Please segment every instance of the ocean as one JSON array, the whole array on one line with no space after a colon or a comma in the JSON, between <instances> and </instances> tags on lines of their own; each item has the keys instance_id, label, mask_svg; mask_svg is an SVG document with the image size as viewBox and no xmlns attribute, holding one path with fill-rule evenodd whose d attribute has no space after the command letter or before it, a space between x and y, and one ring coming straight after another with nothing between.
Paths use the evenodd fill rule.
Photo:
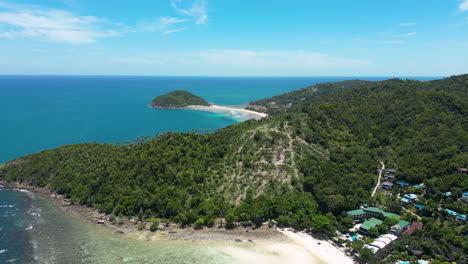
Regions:
<instances>
[{"instance_id":1,"label":"ocean","mask_svg":"<svg viewBox=\"0 0 468 264\"><path fill-rule=\"evenodd\" d=\"M352 77L251 77L247 78L221 77L153 77L77 76L0 76L0 164L23 155L68 144L87 142L97 142L114 143L128 141L141 136L170 131L186 131L197 128L216 129L241 122L237 116L189 110L168 110L152 109L147 106L154 97L178 89L188 90L218 105L236 105L305 87L316 83L356 79ZM62 212L45 200L23 191L0 189L0 263L7 261L18 263L243 263L242 258L260 250L266 263L275 263L270 257L276 253L256 248L240 249L231 245L182 243L168 243L150 244L127 240L105 231ZM382 80L390 77L359 77L368 80ZM435 78L416 77L421 81Z\"/></svg>"}]
</instances>

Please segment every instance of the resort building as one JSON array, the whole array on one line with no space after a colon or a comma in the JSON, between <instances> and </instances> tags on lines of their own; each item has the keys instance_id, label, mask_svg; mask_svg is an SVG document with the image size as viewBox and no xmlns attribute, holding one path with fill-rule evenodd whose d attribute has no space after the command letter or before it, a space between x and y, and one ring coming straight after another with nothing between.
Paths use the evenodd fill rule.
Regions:
<instances>
[{"instance_id":1,"label":"resort building","mask_svg":"<svg viewBox=\"0 0 468 264\"><path fill-rule=\"evenodd\" d=\"M383 212L383 216L386 218L393 217L399 219L400 219L400 215L399 215L392 213L387 212Z\"/></svg>"},{"instance_id":2,"label":"resort building","mask_svg":"<svg viewBox=\"0 0 468 264\"><path fill-rule=\"evenodd\" d=\"M466 223L467 222L467 218L466 215L458 215L457 218L459 220Z\"/></svg>"},{"instance_id":3,"label":"resort building","mask_svg":"<svg viewBox=\"0 0 468 264\"><path fill-rule=\"evenodd\" d=\"M458 168L458 172L463 173L467 173L468 172L468 168Z\"/></svg>"},{"instance_id":4,"label":"resort building","mask_svg":"<svg viewBox=\"0 0 468 264\"><path fill-rule=\"evenodd\" d=\"M347 216L354 219L355 220L363 218L365 218L366 214L362 209L357 209L359 210L352 210L347 212Z\"/></svg>"},{"instance_id":5,"label":"resort building","mask_svg":"<svg viewBox=\"0 0 468 264\"><path fill-rule=\"evenodd\" d=\"M390 168L389 168L385 170L387 174L392 174L393 176L396 172L396 169Z\"/></svg>"},{"instance_id":6,"label":"resort building","mask_svg":"<svg viewBox=\"0 0 468 264\"><path fill-rule=\"evenodd\" d=\"M410 200L414 202L415 200L416 202L418 198L416 194L405 194L404 197L405 198Z\"/></svg>"},{"instance_id":7,"label":"resort building","mask_svg":"<svg viewBox=\"0 0 468 264\"><path fill-rule=\"evenodd\" d=\"M406 231L409 227L409 222L404 220L401 220L391 228L391 233L397 236L400 236L402 232Z\"/></svg>"},{"instance_id":8,"label":"resort building","mask_svg":"<svg viewBox=\"0 0 468 264\"><path fill-rule=\"evenodd\" d=\"M394 185L392 182L388 181L384 181L381 185L381 189L388 190L392 190L392 189Z\"/></svg>"},{"instance_id":9,"label":"resort building","mask_svg":"<svg viewBox=\"0 0 468 264\"><path fill-rule=\"evenodd\" d=\"M396 177L394 175L390 174L385 174L384 177L385 180L392 180Z\"/></svg>"},{"instance_id":10,"label":"resort building","mask_svg":"<svg viewBox=\"0 0 468 264\"><path fill-rule=\"evenodd\" d=\"M402 233L402 234L406 234L411 236L417 229L419 229L423 228L424 225L422 223L418 222L412 222L411 227L403 232Z\"/></svg>"},{"instance_id":11,"label":"resort building","mask_svg":"<svg viewBox=\"0 0 468 264\"><path fill-rule=\"evenodd\" d=\"M458 213L454 211L449 209L445 209L445 210L449 215L453 216L457 216L458 214Z\"/></svg>"},{"instance_id":12,"label":"resort building","mask_svg":"<svg viewBox=\"0 0 468 264\"><path fill-rule=\"evenodd\" d=\"M367 220L363 223L361 225L359 229L359 231L365 234L368 234L370 229L373 228L374 228L383 223L384 222L380 220L375 218L370 218L372 219Z\"/></svg>"},{"instance_id":13,"label":"resort building","mask_svg":"<svg viewBox=\"0 0 468 264\"><path fill-rule=\"evenodd\" d=\"M449 191L446 192L442 194L445 195L443 196L449 197L453 194Z\"/></svg>"},{"instance_id":14,"label":"resort building","mask_svg":"<svg viewBox=\"0 0 468 264\"><path fill-rule=\"evenodd\" d=\"M380 236L376 239L370 244L364 246L370 249L375 253L379 250L382 250L388 246L399 237L396 236L391 234L387 234Z\"/></svg>"},{"instance_id":15,"label":"resort building","mask_svg":"<svg viewBox=\"0 0 468 264\"><path fill-rule=\"evenodd\" d=\"M406 182L402 181L397 181L396 184L398 187L406 188L409 187L410 184Z\"/></svg>"},{"instance_id":16,"label":"resort building","mask_svg":"<svg viewBox=\"0 0 468 264\"><path fill-rule=\"evenodd\" d=\"M462 195L461 200L466 203L468 203L468 192L464 192Z\"/></svg>"}]
</instances>

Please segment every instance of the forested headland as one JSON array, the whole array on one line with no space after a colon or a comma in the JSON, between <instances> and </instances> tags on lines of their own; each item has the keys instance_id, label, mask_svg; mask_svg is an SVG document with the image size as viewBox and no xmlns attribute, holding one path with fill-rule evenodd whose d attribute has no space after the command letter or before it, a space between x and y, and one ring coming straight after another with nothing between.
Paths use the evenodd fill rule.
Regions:
<instances>
[{"instance_id":1,"label":"forested headland","mask_svg":"<svg viewBox=\"0 0 468 264\"><path fill-rule=\"evenodd\" d=\"M8 162L0 168L0 180L25 183L48 188L71 199L72 202L94 207L108 214L123 216L157 217L187 225L195 222L199 225L212 226L217 218L224 218L227 228L240 224L258 225L270 219L280 225L326 233L333 236L336 230L345 230L353 224L344 212L355 208L364 203L377 204L391 212L402 212L397 200L379 201L369 196L377 180L376 173L380 161L398 170L399 179L414 184L424 183L431 188L429 195L432 199L445 191L460 192L468 190L467 174L457 173L457 168L466 167L468 162L468 124L467 120L468 74L428 82L394 79L376 82L356 81L317 85L269 99L257 101L253 104L268 107L268 102L291 106L281 111L266 110L273 113L261 120L252 120L220 129L212 133L166 133L123 146L108 144L87 143L67 146L28 155ZM447 247L453 245L467 253L466 227L454 227L431 214L425 221L431 229L425 231L427 236ZM467 206L451 201L460 213L468 213Z\"/></svg>"}]
</instances>

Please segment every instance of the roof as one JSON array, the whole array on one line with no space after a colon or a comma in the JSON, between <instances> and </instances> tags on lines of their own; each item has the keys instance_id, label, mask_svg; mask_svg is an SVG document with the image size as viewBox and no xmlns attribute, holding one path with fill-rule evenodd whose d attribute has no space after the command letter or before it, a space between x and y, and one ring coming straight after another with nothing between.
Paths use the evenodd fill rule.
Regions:
<instances>
[{"instance_id":1,"label":"roof","mask_svg":"<svg viewBox=\"0 0 468 264\"><path fill-rule=\"evenodd\" d=\"M403 181L397 181L396 184L404 186L409 186L409 183L407 183Z\"/></svg>"},{"instance_id":2,"label":"roof","mask_svg":"<svg viewBox=\"0 0 468 264\"><path fill-rule=\"evenodd\" d=\"M456 216L458 215L458 213L454 211L449 209L445 209L445 210L449 215Z\"/></svg>"},{"instance_id":3,"label":"roof","mask_svg":"<svg viewBox=\"0 0 468 264\"><path fill-rule=\"evenodd\" d=\"M390 168L386 169L387 172L392 172L392 173L396 172L396 169Z\"/></svg>"},{"instance_id":4,"label":"roof","mask_svg":"<svg viewBox=\"0 0 468 264\"><path fill-rule=\"evenodd\" d=\"M383 223L384 222L380 220L375 218L372 218L368 220L361 224L361 227L368 230L369 229L377 226Z\"/></svg>"},{"instance_id":5,"label":"roof","mask_svg":"<svg viewBox=\"0 0 468 264\"><path fill-rule=\"evenodd\" d=\"M396 227L402 229L406 227L408 224L409 226L409 222L404 220L400 220L398 223L393 226L394 227Z\"/></svg>"},{"instance_id":6,"label":"roof","mask_svg":"<svg viewBox=\"0 0 468 264\"><path fill-rule=\"evenodd\" d=\"M449 191L442 194L446 196L451 196L452 193Z\"/></svg>"},{"instance_id":7,"label":"roof","mask_svg":"<svg viewBox=\"0 0 468 264\"><path fill-rule=\"evenodd\" d=\"M364 214L364 211L361 209L357 209L359 210L352 210L347 212L348 215L359 215Z\"/></svg>"},{"instance_id":8,"label":"roof","mask_svg":"<svg viewBox=\"0 0 468 264\"><path fill-rule=\"evenodd\" d=\"M396 177L394 175L390 174L385 174L384 177L392 178Z\"/></svg>"},{"instance_id":9,"label":"roof","mask_svg":"<svg viewBox=\"0 0 468 264\"><path fill-rule=\"evenodd\" d=\"M375 213L379 213L379 214L384 212L384 210L376 207L368 207L363 209L366 211L367 211Z\"/></svg>"},{"instance_id":10,"label":"roof","mask_svg":"<svg viewBox=\"0 0 468 264\"><path fill-rule=\"evenodd\" d=\"M414 205L414 206L419 209L421 209L425 207L425 205L417 204Z\"/></svg>"},{"instance_id":11,"label":"roof","mask_svg":"<svg viewBox=\"0 0 468 264\"><path fill-rule=\"evenodd\" d=\"M458 214L457 219L464 221L468 220L467 219L466 215L459 215Z\"/></svg>"},{"instance_id":12,"label":"roof","mask_svg":"<svg viewBox=\"0 0 468 264\"><path fill-rule=\"evenodd\" d=\"M410 200L406 198L402 198L401 201L405 203L411 203L411 200Z\"/></svg>"},{"instance_id":13,"label":"roof","mask_svg":"<svg viewBox=\"0 0 468 264\"><path fill-rule=\"evenodd\" d=\"M418 198L417 195L413 194L405 194L404 197L409 199L414 200Z\"/></svg>"},{"instance_id":14,"label":"roof","mask_svg":"<svg viewBox=\"0 0 468 264\"><path fill-rule=\"evenodd\" d=\"M423 185L417 184L419 185L414 185L413 187L418 189L423 188Z\"/></svg>"},{"instance_id":15,"label":"roof","mask_svg":"<svg viewBox=\"0 0 468 264\"><path fill-rule=\"evenodd\" d=\"M384 181L382 184L382 185L393 186L394 184L393 183L388 181Z\"/></svg>"},{"instance_id":16,"label":"roof","mask_svg":"<svg viewBox=\"0 0 468 264\"><path fill-rule=\"evenodd\" d=\"M412 222L411 227L405 231L404 230L403 234L411 235L416 231L414 230L419 229L423 227L424 225L422 223L418 222Z\"/></svg>"},{"instance_id":17,"label":"roof","mask_svg":"<svg viewBox=\"0 0 468 264\"><path fill-rule=\"evenodd\" d=\"M464 192L463 195L468 196L468 192Z\"/></svg>"},{"instance_id":18,"label":"roof","mask_svg":"<svg viewBox=\"0 0 468 264\"><path fill-rule=\"evenodd\" d=\"M392 217L398 218L399 219L400 217L401 216L393 213L385 212L383 212L383 216L387 218Z\"/></svg>"},{"instance_id":19,"label":"roof","mask_svg":"<svg viewBox=\"0 0 468 264\"><path fill-rule=\"evenodd\" d=\"M461 172L468 172L468 168L459 168L458 170Z\"/></svg>"}]
</instances>

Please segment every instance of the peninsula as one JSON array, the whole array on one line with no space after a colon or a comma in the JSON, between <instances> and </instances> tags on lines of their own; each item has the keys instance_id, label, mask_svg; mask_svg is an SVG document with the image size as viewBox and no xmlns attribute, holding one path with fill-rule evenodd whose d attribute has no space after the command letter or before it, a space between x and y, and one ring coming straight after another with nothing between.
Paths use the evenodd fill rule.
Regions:
<instances>
[{"instance_id":1,"label":"peninsula","mask_svg":"<svg viewBox=\"0 0 468 264\"><path fill-rule=\"evenodd\" d=\"M163 109L185 109L202 111L220 114L225 114L241 120L258 119L266 117L268 115L265 113L259 112L242 108L239 108L227 106L219 106L208 102L201 97L184 90L176 90L166 94L155 97L150 104L150 107L154 108Z\"/></svg>"}]
</instances>

